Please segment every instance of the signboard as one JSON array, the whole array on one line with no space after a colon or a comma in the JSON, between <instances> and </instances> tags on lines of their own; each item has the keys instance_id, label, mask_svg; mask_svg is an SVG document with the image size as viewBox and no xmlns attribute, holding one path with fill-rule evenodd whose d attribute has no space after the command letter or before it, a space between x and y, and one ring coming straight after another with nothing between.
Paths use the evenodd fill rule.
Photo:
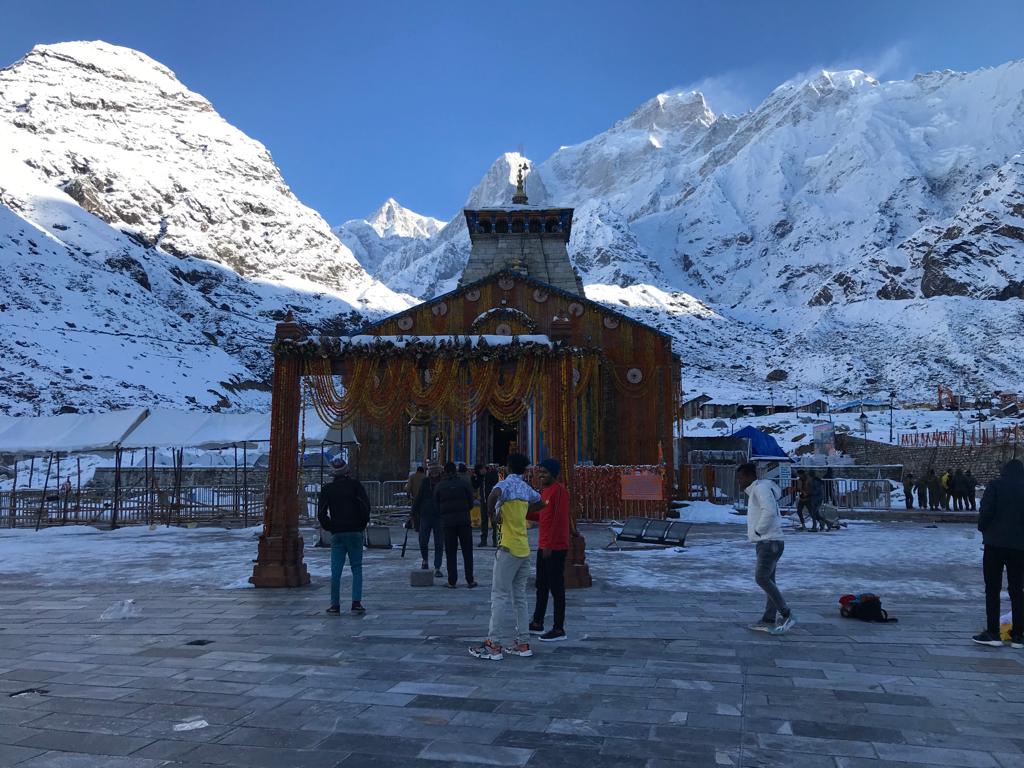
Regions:
<instances>
[{"instance_id":1,"label":"signboard","mask_svg":"<svg viewBox=\"0 0 1024 768\"><path fill-rule=\"evenodd\" d=\"M832 454L835 449L835 435L833 423L822 423L813 425L813 435L814 451L816 455L822 455L827 456Z\"/></svg>"},{"instance_id":2,"label":"signboard","mask_svg":"<svg viewBox=\"0 0 1024 768\"><path fill-rule=\"evenodd\" d=\"M663 480L661 474L649 473L622 475L620 479L621 497L623 501L663 501Z\"/></svg>"}]
</instances>

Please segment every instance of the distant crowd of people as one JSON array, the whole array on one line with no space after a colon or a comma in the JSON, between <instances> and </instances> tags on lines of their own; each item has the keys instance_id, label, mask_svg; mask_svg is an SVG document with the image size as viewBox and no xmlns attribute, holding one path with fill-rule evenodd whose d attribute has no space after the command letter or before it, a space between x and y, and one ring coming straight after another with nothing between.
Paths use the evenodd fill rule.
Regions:
<instances>
[{"instance_id":1,"label":"distant crowd of people","mask_svg":"<svg viewBox=\"0 0 1024 768\"><path fill-rule=\"evenodd\" d=\"M914 496L916 492L918 503L918 508L922 510L950 510L952 501L952 509L957 511L976 510L976 496L978 483L970 469L947 470L939 476L933 468L929 468L926 474L915 479L913 473L907 473L902 477L906 510L914 509Z\"/></svg>"}]
</instances>

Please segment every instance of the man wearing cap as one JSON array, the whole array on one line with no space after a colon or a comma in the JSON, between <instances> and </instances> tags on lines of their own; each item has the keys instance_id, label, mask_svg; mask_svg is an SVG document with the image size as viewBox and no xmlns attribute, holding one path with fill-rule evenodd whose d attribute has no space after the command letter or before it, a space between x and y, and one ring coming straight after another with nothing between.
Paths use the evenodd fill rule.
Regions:
<instances>
[{"instance_id":1,"label":"man wearing cap","mask_svg":"<svg viewBox=\"0 0 1024 768\"><path fill-rule=\"evenodd\" d=\"M346 558L352 571L352 594L351 611L356 614L364 614L365 610L361 603L362 591L362 561L364 532L370 519L370 506L366 492L361 483L351 477L349 465L340 456L330 461L334 472L333 480L321 488L318 506L318 520L322 528L331 533L331 603L326 613L340 615L340 581Z\"/></svg>"},{"instance_id":2,"label":"man wearing cap","mask_svg":"<svg viewBox=\"0 0 1024 768\"><path fill-rule=\"evenodd\" d=\"M435 500L434 493L441 478L441 465L432 461L428 467L426 480L422 484L412 507L411 513L414 526L418 533L422 561L421 568L428 571L428 546L432 534L434 538L434 554L433 561L435 577L442 577L441 569L443 546L443 532L442 521Z\"/></svg>"},{"instance_id":3,"label":"man wearing cap","mask_svg":"<svg viewBox=\"0 0 1024 768\"><path fill-rule=\"evenodd\" d=\"M536 601L532 620L529 626L530 633L539 635L541 641L548 642L565 640L567 636L564 629L565 611L565 567L570 541L569 491L557 479L560 473L560 462L552 457L540 462L537 473L541 488L540 494L545 506L540 511L527 513L527 519L539 522L539 531L536 573ZM544 622L549 594L553 601L553 625L550 631L544 633Z\"/></svg>"}]
</instances>

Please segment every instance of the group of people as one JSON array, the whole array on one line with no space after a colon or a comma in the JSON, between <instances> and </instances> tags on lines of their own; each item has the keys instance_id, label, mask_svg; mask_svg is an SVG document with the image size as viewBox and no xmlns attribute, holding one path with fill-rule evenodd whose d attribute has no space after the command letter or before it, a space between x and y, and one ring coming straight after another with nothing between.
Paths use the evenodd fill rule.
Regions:
<instances>
[{"instance_id":1,"label":"group of people","mask_svg":"<svg viewBox=\"0 0 1024 768\"><path fill-rule=\"evenodd\" d=\"M557 459L544 459L537 468L540 493L522 477L530 462L523 454L511 454L505 479L475 483L454 464L431 465L418 487L410 520L420 533L424 569L428 567L426 541L435 536L435 575L440 575L439 524L447 553L448 587L458 586L457 554L461 548L467 587L477 586L473 576L473 548L470 510L477 500L481 501L481 517L492 520L498 539L492 575L490 622L486 639L468 650L479 659L500 660L506 655L531 656L530 634L546 642L566 639L564 574L571 534L568 491L558 480L561 468ZM1024 649L1024 463L1015 458L1005 465L999 478L987 485L980 507L978 526L984 540L983 570L986 602L986 629L972 638L979 645L1002 646L999 612L1004 570L1011 606L1010 645ZM779 502L782 492L773 481L758 478L755 464L747 463L737 468L737 482L748 497L747 533L756 550L755 581L767 596L762 617L749 629L784 635L797 621L776 583L777 568L785 548ZM361 613L363 533L370 519L370 506L363 486L351 476L345 461L336 458L334 479L322 488L318 508L318 521L332 536L330 615L340 613L340 576L347 558L353 571L351 612ZM528 520L539 523L534 612L530 618L526 593L531 551L527 534ZM976 483L969 472L948 472L950 496L966 487L971 494ZM549 597L555 605L552 630L543 630ZM815 496L812 475L808 496L813 510Z\"/></svg>"},{"instance_id":2,"label":"group of people","mask_svg":"<svg viewBox=\"0 0 1024 768\"><path fill-rule=\"evenodd\" d=\"M913 509L914 496L916 491L919 509L939 510L950 510L951 500L955 511L976 510L976 493L978 484L970 469L965 470L959 469L955 470L949 469L939 476L933 468L929 468L926 474L916 479L912 473L905 474L903 480L904 493L906 509Z\"/></svg>"},{"instance_id":3,"label":"group of people","mask_svg":"<svg viewBox=\"0 0 1024 768\"><path fill-rule=\"evenodd\" d=\"M983 572L986 606L986 629L972 638L975 643L1001 647L1004 643L1000 633L1000 604L1004 570L1011 609L1010 646L1016 649L1024 649L1024 462L1014 458L1003 467L1000 477L988 484L982 497L977 527L984 537ZM755 544L756 552L755 580L767 597L761 620L748 627L753 630L783 635L796 621L776 582L777 568L785 548L779 502L782 492L773 481L758 478L755 464L747 463L737 469L737 482L748 497L747 514L748 540ZM966 505L965 496L970 496L972 504L977 483L970 471L962 472L946 472L939 481L950 496ZM931 478L936 475L931 469L925 479L927 499L931 500ZM908 474L906 482L913 487L913 476ZM810 494L812 510L815 495L812 489Z\"/></svg>"},{"instance_id":4,"label":"group of people","mask_svg":"<svg viewBox=\"0 0 1024 768\"><path fill-rule=\"evenodd\" d=\"M491 591L491 616L487 638L469 651L475 658L500 661L504 655L531 656L530 634L546 642L565 640L565 569L571 535L568 491L558 479L562 468L555 458L544 459L535 469L541 490L537 491L522 478L530 459L519 453L508 457L506 478L500 480L496 466L477 465L471 475L464 465L432 463L413 474L407 486L413 502L407 527L418 532L423 570L431 570L428 559L430 539L434 538L433 575L442 576L442 545L446 554L447 588L456 589L459 582L458 555L461 550L466 587L475 588L471 510L478 502L481 510L481 546L485 546L489 526L495 551ZM363 533L370 519L370 507L364 487L351 476L348 465L340 458L333 461L334 477L321 490L318 507L318 522L331 536L331 603L326 612L340 614L340 580L346 559L352 571L352 613L362 614L362 557ZM526 593L531 553L526 521L539 524L536 564L536 597L531 618ZM548 631L544 627L549 599L553 604L553 624Z\"/></svg>"},{"instance_id":5,"label":"group of people","mask_svg":"<svg viewBox=\"0 0 1024 768\"><path fill-rule=\"evenodd\" d=\"M796 530L816 532L826 530L830 530L835 527L835 523L822 515L822 506L825 502L829 492L824 479L811 470L798 469L796 478L790 490L796 501L796 510L800 523ZM808 528L804 515L806 511L812 526Z\"/></svg>"}]
</instances>

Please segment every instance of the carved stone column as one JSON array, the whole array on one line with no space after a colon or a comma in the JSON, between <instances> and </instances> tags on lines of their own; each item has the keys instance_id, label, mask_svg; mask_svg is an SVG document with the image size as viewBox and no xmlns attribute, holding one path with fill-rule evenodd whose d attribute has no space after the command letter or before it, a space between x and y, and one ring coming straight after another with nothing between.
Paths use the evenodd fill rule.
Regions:
<instances>
[{"instance_id":1,"label":"carved stone column","mask_svg":"<svg viewBox=\"0 0 1024 768\"><path fill-rule=\"evenodd\" d=\"M268 481L265 504L264 527L258 543L258 556L250 581L257 587L294 587L308 585L310 578L303 560L304 543L298 528L299 501L297 494L299 468L298 463L302 359L294 355L276 354L273 376ZM275 341L304 338L305 334L289 313L285 321L276 326Z\"/></svg>"}]
</instances>

